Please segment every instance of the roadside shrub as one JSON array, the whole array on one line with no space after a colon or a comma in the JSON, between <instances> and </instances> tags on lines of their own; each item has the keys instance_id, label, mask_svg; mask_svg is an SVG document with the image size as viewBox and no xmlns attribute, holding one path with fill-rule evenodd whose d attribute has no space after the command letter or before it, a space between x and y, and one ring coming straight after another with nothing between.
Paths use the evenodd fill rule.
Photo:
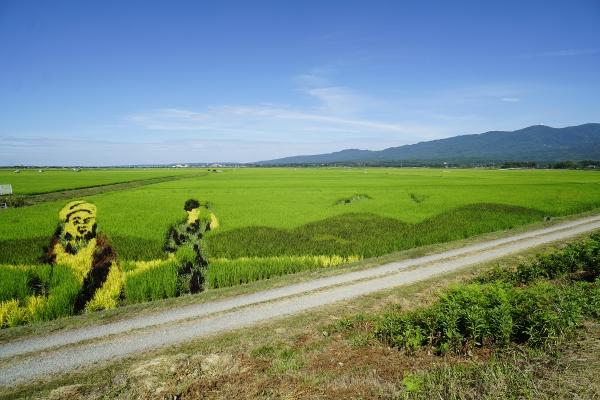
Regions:
<instances>
[{"instance_id":1,"label":"roadside shrub","mask_svg":"<svg viewBox=\"0 0 600 400\"><path fill-rule=\"evenodd\" d=\"M591 277L596 278L600 276L600 233L597 233L590 236L589 239L584 242L583 250L580 255L580 259L584 269Z\"/></svg>"},{"instance_id":2,"label":"roadside shrub","mask_svg":"<svg viewBox=\"0 0 600 400\"><path fill-rule=\"evenodd\" d=\"M512 315L514 323L514 329L512 333L513 340L518 343L525 343L533 347L549 347L557 344L566 336L572 333L580 324L584 316L584 305L587 301L586 293L580 285L573 285L557 286L547 282L540 282L530 287L514 290L511 301L512 305Z\"/></svg>"},{"instance_id":3,"label":"roadside shrub","mask_svg":"<svg viewBox=\"0 0 600 400\"><path fill-rule=\"evenodd\" d=\"M587 279L593 280L600 275L600 234L594 234L582 242L570 244L563 249L554 251L550 253L537 255L534 261L519 264L515 270L495 268L475 279L478 283L504 282L516 285L528 285L537 280L552 280L563 277L570 274L579 274L583 273Z\"/></svg>"},{"instance_id":4,"label":"roadside shrub","mask_svg":"<svg viewBox=\"0 0 600 400\"><path fill-rule=\"evenodd\" d=\"M388 314L378 323L375 334L382 340L390 345L412 351L423 345L428 344L434 346L442 354L450 351L459 352L471 347L486 345L506 345L510 340L513 324L511 312L510 294L504 285L483 285L472 284L454 287L442 295L438 302L431 307L414 312L403 314Z\"/></svg>"},{"instance_id":5,"label":"roadside shrub","mask_svg":"<svg viewBox=\"0 0 600 400\"><path fill-rule=\"evenodd\" d=\"M408 313L391 313L384 315L376 325L375 336L388 344L411 352L424 345L433 346L441 354L448 352L463 352L471 347L488 346L505 346L511 342L527 344L532 347L550 347L559 343L579 326L585 317L599 317L600 291L598 284L583 283L556 285L546 282L539 282L529 287L510 287L503 283L462 285L449 290L432 306Z\"/></svg>"},{"instance_id":6,"label":"roadside shrub","mask_svg":"<svg viewBox=\"0 0 600 400\"><path fill-rule=\"evenodd\" d=\"M381 340L387 344L392 346L401 348L410 352L415 351L427 343L429 339L426 333L427 328L426 324L421 324L425 319L420 316L416 313L404 314L391 313L384 316L378 323L375 334Z\"/></svg>"},{"instance_id":7,"label":"roadside shrub","mask_svg":"<svg viewBox=\"0 0 600 400\"><path fill-rule=\"evenodd\" d=\"M594 283L579 283L587 293L587 301L583 304L584 308L584 314L589 317L593 318L600 322L600 278L597 278Z\"/></svg>"}]
</instances>

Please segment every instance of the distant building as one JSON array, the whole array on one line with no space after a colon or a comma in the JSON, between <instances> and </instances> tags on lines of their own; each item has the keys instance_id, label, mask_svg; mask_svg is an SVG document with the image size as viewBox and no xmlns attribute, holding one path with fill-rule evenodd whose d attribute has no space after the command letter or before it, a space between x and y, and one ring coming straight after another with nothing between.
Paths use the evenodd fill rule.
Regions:
<instances>
[{"instance_id":1,"label":"distant building","mask_svg":"<svg viewBox=\"0 0 600 400\"><path fill-rule=\"evenodd\" d=\"M13 194L12 184L3 184L1 185L0 186L0 195L9 195Z\"/></svg>"}]
</instances>

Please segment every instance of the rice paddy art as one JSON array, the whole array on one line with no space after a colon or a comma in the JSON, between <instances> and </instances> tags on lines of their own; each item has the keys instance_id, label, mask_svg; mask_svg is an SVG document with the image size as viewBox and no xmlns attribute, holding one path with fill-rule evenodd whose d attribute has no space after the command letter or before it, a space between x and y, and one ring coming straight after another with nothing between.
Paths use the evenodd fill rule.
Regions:
<instances>
[{"instance_id":1,"label":"rice paddy art","mask_svg":"<svg viewBox=\"0 0 600 400\"><path fill-rule=\"evenodd\" d=\"M189 177L122 190L111 191L68 202L54 200L20 208L0 209L0 325L5 327L211 290L321 268L333 268L396 251L471 237L479 234L512 228L554 217L589 211L600 208L600 180L596 172L574 171L524 171L401 169L350 169L274 169L224 169L223 173ZM67 173L49 170L47 175L19 175L19 180L29 179L29 190L35 191L35 182ZM121 170L111 177L109 171L88 171L89 181L97 174L99 184L127 176ZM168 171L157 171L154 175L168 175Z\"/></svg>"}]
</instances>

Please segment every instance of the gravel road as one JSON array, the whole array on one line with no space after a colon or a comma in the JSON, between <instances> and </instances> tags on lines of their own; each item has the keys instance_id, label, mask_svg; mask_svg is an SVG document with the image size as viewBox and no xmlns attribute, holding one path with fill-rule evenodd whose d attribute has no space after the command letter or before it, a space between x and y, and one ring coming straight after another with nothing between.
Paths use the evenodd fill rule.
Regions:
<instances>
[{"instance_id":1,"label":"gravel road","mask_svg":"<svg viewBox=\"0 0 600 400\"><path fill-rule=\"evenodd\" d=\"M297 284L216 301L184 306L116 322L83 328L68 330L37 337L11 341L0 345L0 385L13 385L65 372L96 363L116 360L136 353L176 344L285 316L382 290L413 283L475 264L482 263L544 244L564 239L600 228L600 216L593 216L500 239L493 240L418 258L395 262L367 269L309 281Z\"/></svg>"}]
</instances>

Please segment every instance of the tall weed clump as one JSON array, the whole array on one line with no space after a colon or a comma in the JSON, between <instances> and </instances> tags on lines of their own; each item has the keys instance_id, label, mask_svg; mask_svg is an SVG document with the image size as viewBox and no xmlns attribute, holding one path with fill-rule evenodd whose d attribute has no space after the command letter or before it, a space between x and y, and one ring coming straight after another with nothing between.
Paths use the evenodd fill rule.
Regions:
<instances>
[{"instance_id":1,"label":"tall weed clump","mask_svg":"<svg viewBox=\"0 0 600 400\"><path fill-rule=\"evenodd\" d=\"M532 347L549 347L557 344L574 331L588 314L585 306L589 291L578 285L556 285L546 282L540 282L528 287L510 287L503 283L489 284L471 284L454 288L445 293L435 304L428 308L408 313L390 313L381 318L375 331L376 336L389 345L411 351L426 345L433 346L441 355L449 352L462 353L474 347L489 346L505 346L512 342L526 344Z\"/></svg>"},{"instance_id":2,"label":"tall weed clump","mask_svg":"<svg viewBox=\"0 0 600 400\"><path fill-rule=\"evenodd\" d=\"M515 270L495 268L479 277L475 280L481 283L502 281L514 285L528 285L537 280L551 280L577 274L576 278L592 281L600 275L600 233L596 233L581 241L567 245L565 248L544 254L538 254L534 261L519 264Z\"/></svg>"},{"instance_id":3,"label":"tall weed clump","mask_svg":"<svg viewBox=\"0 0 600 400\"><path fill-rule=\"evenodd\" d=\"M439 353L468 351L470 347L489 346L505 346L511 343L520 343L539 348L553 347L574 332L585 318L600 318L600 279L598 275L600 247L600 235L592 235L588 239L552 253L539 256L532 262L519 265L516 270L495 270L481 277L473 283L456 286L448 290L431 306L407 313L391 312L379 319L375 331L376 337L392 346L411 351L426 345L434 347Z\"/></svg>"},{"instance_id":4,"label":"tall weed clump","mask_svg":"<svg viewBox=\"0 0 600 400\"><path fill-rule=\"evenodd\" d=\"M458 352L467 348L493 344L504 345L509 343L514 324L511 313L510 292L501 285L473 285L458 286L444 293L438 302L432 306L415 312L402 314L394 313L386 315L380 320L376 330L376 335L381 339L391 345L409 350L415 350L420 347L427 344L434 346L441 354L449 351Z\"/></svg>"}]
</instances>

